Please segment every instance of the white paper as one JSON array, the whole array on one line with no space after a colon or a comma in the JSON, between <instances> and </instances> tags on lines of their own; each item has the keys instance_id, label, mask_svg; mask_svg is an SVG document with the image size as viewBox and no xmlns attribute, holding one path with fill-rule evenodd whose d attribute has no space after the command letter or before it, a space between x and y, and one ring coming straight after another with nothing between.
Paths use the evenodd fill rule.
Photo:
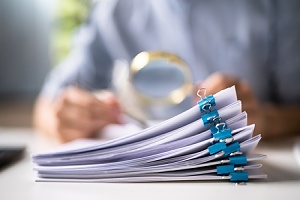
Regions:
<instances>
[{"instance_id":1,"label":"white paper","mask_svg":"<svg viewBox=\"0 0 300 200\"><path fill-rule=\"evenodd\" d=\"M34 155L32 159L35 165L34 169L37 173L38 177L37 181L76 182L141 182L164 181L201 180L215 180L230 179L230 174L223 176L217 175L217 166L229 162L228 157L224 155L224 150L214 154L210 155L208 148L219 141L216 139L212 139L212 132L209 126L205 126L201 117L205 114L200 112L199 104L190 109L170 119L142 130L136 129L129 124L122 127L110 127L105 130L104 135L104 139L110 139L119 136L111 134L122 130L123 134L121 137L103 142L94 142L87 140L83 140L69 144L62 148L52 152ZM267 176L258 171L262 165L255 162L267 157L260 154L252 155L251 153L255 148L262 137L259 135L252 137L255 125L247 125L247 113L241 110L242 106L241 101L237 100L234 86L224 90L214 95L216 103L215 109L217 109L220 119L230 128L232 136L229 145L235 142L239 142L241 154L246 155L247 160L247 164L244 164L243 169L249 172L249 179L264 178ZM217 131L222 131L219 127Z\"/></svg>"}]
</instances>

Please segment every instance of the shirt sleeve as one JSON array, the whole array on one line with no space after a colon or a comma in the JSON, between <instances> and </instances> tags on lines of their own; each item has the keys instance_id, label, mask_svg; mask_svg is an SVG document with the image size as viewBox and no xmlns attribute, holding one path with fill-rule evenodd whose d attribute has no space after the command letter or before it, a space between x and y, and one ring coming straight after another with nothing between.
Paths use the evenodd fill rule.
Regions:
<instances>
[{"instance_id":1,"label":"shirt sleeve","mask_svg":"<svg viewBox=\"0 0 300 200\"><path fill-rule=\"evenodd\" d=\"M44 84L41 94L50 98L55 98L60 92L64 88L70 85L74 85L82 87L89 90L103 89L109 87L110 83L113 62L103 42L100 31L97 26L98 21L102 14L97 13L97 7L102 6L101 4L94 8L88 19L78 31L74 38L74 46L71 52L64 61L53 69L49 74Z\"/></svg>"},{"instance_id":2,"label":"shirt sleeve","mask_svg":"<svg viewBox=\"0 0 300 200\"><path fill-rule=\"evenodd\" d=\"M279 103L293 104L294 103L300 103L300 1L278 1L277 8L277 18L276 22L277 34L277 39L276 46L277 44L276 61L276 69L274 75L274 85L276 93L276 97Z\"/></svg>"}]
</instances>

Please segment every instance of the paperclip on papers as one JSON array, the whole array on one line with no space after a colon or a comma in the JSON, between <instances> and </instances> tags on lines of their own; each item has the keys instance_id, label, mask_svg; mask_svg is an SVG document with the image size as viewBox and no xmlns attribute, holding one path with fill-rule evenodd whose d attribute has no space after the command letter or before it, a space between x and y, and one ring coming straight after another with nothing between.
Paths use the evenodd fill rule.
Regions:
<instances>
[{"instance_id":1,"label":"paperclip on papers","mask_svg":"<svg viewBox=\"0 0 300 200\"><path fill-rule=\"evenodd\" d=\"M37 176L37 181L70 182L137 182L182 181L228 180L234 182L244 182L253 179L263 179L268 176L260 172L261 164L256 163L267 156L251 153L261 139L261 135L253 136L254 125L247 125L247 114L241 110L241 102L237 100L235 87L230 87L211 96L201 98L201 102L188 110L170 119L131 135L106 142L79 148L33 155L32 159Z\"/></svg>"}]
</instances>

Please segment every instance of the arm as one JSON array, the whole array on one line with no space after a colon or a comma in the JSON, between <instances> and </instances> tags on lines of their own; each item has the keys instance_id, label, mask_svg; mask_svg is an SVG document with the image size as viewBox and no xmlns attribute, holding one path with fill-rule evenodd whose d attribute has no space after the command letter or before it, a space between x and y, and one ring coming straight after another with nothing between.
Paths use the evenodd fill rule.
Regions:
<instances>
[{"instance_id":1,"label":"arm","mask_svg":"<svg viewBox=\"0 0 300 200\"><path fill-rule=\"evenodd\" d=\"M299 77L300 73L300 20L299 22L300 14L300 1L278 1L276 14L275 29L272 33L276 33L275 38L275 49L270 50L273 54L273 66L270 67L273 72L273 81L272 88L274 88L274 92L273 97L274 103L266 104L263 108L265 119L269 133L277 137L289 135L300 135L299 121L300 111L300 81Z\"/></svg>"},{"instance_id":2,"label":"arm","mask_svg":"<svg viewBox=\"0 0 300 200\"><path fill-rule=\"evenodd\" d=\"M112 61L101 39L100 32L97 27L97 18L92 14L87 22L80 30L75 42L75 47L67 58L51 72L35 105L33 120L36 128L50 138L62 142L70 141L78 138L89 137L93 137L97 131L101 130L106 125L110 123L118 123L119 106L115 97L110 93L102 98L97 98L90 91L108 88L110 81L110 77ZM82 89L78 87L73 87L80 85Z\"/></svg>"}]
</instances>

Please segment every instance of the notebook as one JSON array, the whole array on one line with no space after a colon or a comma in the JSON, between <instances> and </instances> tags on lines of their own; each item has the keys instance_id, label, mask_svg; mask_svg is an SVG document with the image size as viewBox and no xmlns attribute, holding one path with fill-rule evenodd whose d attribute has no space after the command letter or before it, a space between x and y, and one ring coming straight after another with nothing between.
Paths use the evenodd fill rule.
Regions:
<instances>
[{"instance_id":1,"label":"notebook","mask_svg":"<svg viewBox=\"0 0 300 200\"><path fill-rule=\"evenodd\" d=\"M253 136L254 124L247 125L247 113L242 111L242 102L237 99L235 87L234 86L209 96L200 96L200 100L197 105L174 117L150 127L122 137L104 142L94 142L88 145L80 146L38 154L32 156L33 168L37 175L36 181L67 182L155 182L178 181L205 181L214 180L238 182L244 182L254 179L264 179L268 176L260 171L262 165L258 162L267 156L262 154L254 154L253 151L261 139L261 135Z\"/></svg>"}]
</instances>

